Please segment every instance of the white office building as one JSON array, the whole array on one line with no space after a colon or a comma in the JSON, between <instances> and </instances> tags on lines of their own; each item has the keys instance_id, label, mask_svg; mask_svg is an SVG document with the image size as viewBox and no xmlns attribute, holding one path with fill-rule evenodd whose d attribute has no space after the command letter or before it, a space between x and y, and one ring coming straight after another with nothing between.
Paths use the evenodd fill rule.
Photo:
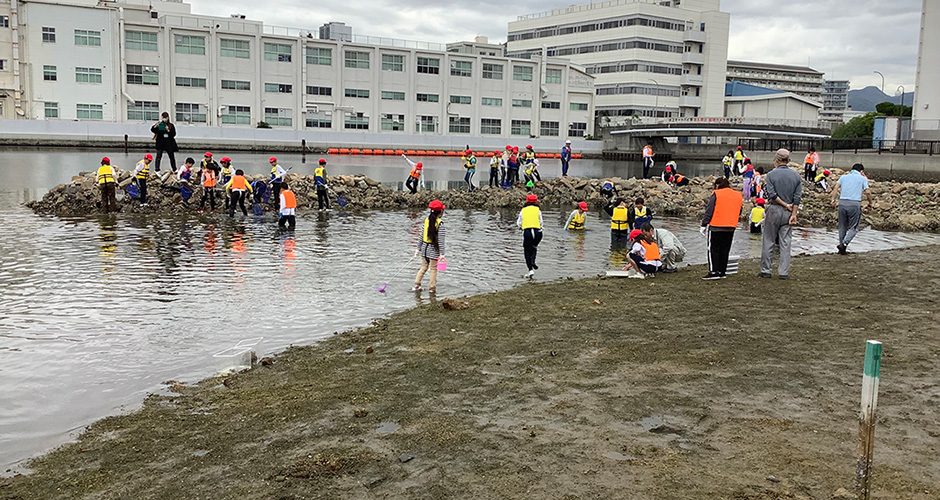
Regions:
<instances>
[{"instance_id":1,"label":"white office building","mask_svg":"<svg viewBox=\"0 0 940 500\"><path fill-rule=\"evenodd\" d=\"M481 53L448 52L443 45L353 35L351 28L335 22L310 30L269 27L241 16L215 17L192 15L188 4L172 1L124 0L117 2L90 0L12 0L19 5L19 57L20 79L22 118L124 122L156 122L161 111L168 110L175 121L194 125L254 127L261 121L275 128L442 134L571 137L593 134L594 78L564 59L515 60Z\"/></svg>"},{"instance_id":2,"label":"white office building","mask_svg":"<svg viewBox=\"0 0 940 500\"><path fill-rule=\"evenodd\" d=\"M817 102L823 103L824 81L824 73L808 67L767 63L728 60L727 65L727 81L744 83L792 93L811 99Z\"/></svg>"},{"instance_id":3,"label":"white office building","mask_svg":"<svg viewBox=\"0 0 940 500\"><path fill-rule=\"evenodd\" d=\"M936 85L940 78L940 4L934 0L924 0L923 4L917 69L912 122L912 134L914 139L921 140L940 140L940 85Z\"/></svg>"},{"instance_id":4,"label":"white office building","mask_svg":"<svg viewBox=\"0 0 940 500\"><path fill-rule=\"evenodd\" d=\"M554 9L550 11L522 16L509 24L507 55L525 57L544 53L549 57L565 57L585 67L586 72L596 77L596 108L600 116L690 117L705 116L722 117L730 17L729 13L720 12L720 0L612 0Z\"/></svg>"}]
</instances>

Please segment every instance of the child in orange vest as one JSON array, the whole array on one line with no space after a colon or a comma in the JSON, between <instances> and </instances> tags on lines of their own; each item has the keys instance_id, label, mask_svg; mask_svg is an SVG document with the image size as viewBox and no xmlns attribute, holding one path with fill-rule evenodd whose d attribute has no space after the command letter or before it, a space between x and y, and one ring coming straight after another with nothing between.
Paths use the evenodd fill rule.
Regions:
<instances>
[{"instance_id":1,"label":"child in orange vest","mask_svg":"<svg viewBox=\"0 0 940 500\"><path fill-rule=\"evenodd\" d=\"M296 204L296 198L294 192L291 191L287 183L282 183L280 194L280 216L278 222L279 227L283 229L286 225L287 229L294 229L296 224L295 214Z\"/></svg>"},{"instance_id":2,"label":"child in orange vest","mask_svg":"<svg viewBox=\"0 0 940 500\"><path fill-rule=\"evenodd\" d=\"M637 273L629 277L642 279L649 275L653 275L661 269L662 263L660 259L660 251L658 245L650 239L649 239L638 229L634 229L630 234L633 246L629 255L629 259L623 269L624 270L636 269Z\"/></svg>"}]
</instances>

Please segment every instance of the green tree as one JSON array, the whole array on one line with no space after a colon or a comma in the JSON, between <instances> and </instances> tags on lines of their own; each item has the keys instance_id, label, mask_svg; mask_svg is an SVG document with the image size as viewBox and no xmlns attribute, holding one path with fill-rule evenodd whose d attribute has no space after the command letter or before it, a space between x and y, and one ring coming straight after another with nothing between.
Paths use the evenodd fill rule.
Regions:
<instances>
[{"instance_id":1,"label":"green tree","mask_svg":"<svg viewBox=\"0 0 940 500\"><path fill-rule=\"evenodd\" d=\"M908 117L912 116L912 107L908 106L903 106L886 101L876 105L877 112L885 116L899 116Z\"/></svg>"},{"instance_id":2,"label":"green tree","mask_svg":"<svg viewBox=\"0 0 940 500\"><path fill-rule=\"evenodd\" d=\"M878 112L869 112L867 114L853 118L848 122L838 126L832 133L832 139L872 138L875 118L883 115Z\"/></svg>"}]
</instances>

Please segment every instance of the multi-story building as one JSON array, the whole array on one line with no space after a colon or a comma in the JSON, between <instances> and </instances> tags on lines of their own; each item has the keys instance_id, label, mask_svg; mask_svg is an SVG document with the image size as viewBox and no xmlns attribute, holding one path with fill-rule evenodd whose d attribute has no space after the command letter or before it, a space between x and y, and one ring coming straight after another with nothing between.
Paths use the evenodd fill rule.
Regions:
<instances>
[{"instance_id":1,"label":"multi-story building","mask_svg":"<svg viewBox=\"0 0 940 500\"><path fill-rule=\"evenodd\" d=\"M521 57L564 57L584 66L587 73L596 77L596 109L599 115L662 117L722 116L730 17L728 13L720 12L720 0L612 0L555 9L547 12L522 16L509 24L507 55Z\"/></svg>"},{"instance_id":2,"label":"multi-story building","mask_svg":"<svg viewBox=\"0 0 940 500\"><path fill-rule=\"evenodd\" d=\"M821 103L823 99L823 93L824 73L808 67L728 60L727 65L727 81L739 81L745 83L789 92L809 98Z\"/></svg>"},{"instance_id":3,"label":"multi-story building","mask_svg":"<svg viewBox=\"0 0 940 500\"><path fill-rule=\"evenodd\" d=\"M17 39L18 16L13 3L8 1L0 1L0 118L7 119L13 118L18 112L22 114L21 98L19 94L20 70L18 62L19 58L18 47L13 44L13 40Z\"/></svg>"},{"instance_id":4,"label":"multi-story building","mask_svg":"<svg viewBox=\"0 0 940 500\"><path fill-rule=\"evenodd\" d=\"M850 84L848 80L826 80L823 85L823 108L820 112L820 120L840 123L844 121L844 114L848 107L848 92L850 88Z\"/></svg>"},{"instance_id":5,"label":"multi-story building","mask_svg":"<svg viewBox=\"0 0 940 500\"><path fill-rule=\"evenodd\" d=\"M940 87L936 83L940 78L940 6L935 0L924 0L922 6L922 15L912 121L912 130L913 138L920 140L940 140Z\"/></svg>"},{"instance_id":6,"label":"multi-story building","mask_svg":"<svg viewBox=\"0 0 940 500\"><path fill-rule=\"evenodd\" d=\"M20 4L23 19L20 29L24 76L24 118L145 122L156 121L163 110L169 110L174 121L207 126L253 126L262 121L275 128L371 131L378 133L420 133L519 136L581 136L593 133L593 78L571 62L562 59L516 60L495 56L446 52L444 45L356 36L338 22L327 25L327 40L319 37L320 31L269 27L237 15L227 18L192 15L188 4L174 1L123 0L115 3L92 0L28 0Z\"/></svg>"}]
</instances>

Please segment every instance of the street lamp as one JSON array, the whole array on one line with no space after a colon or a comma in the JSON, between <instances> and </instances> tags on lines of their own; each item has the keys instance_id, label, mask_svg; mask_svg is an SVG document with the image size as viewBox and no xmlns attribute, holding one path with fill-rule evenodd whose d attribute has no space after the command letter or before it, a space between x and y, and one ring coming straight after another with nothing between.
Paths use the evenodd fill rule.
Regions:
<instances>
[{"instance_id":1,"label":"street lamp","mask_svg":"<svg viewBox=\"0 0 940 500\"><path fill-rule=\"evenodd\" d=\"M655 98L654 113L654 118L658 118L658 103L659 83L654 79L648 79L658 86L655 89L655 95L654 93Z\"/></svg>"},{"instance_id":2,"label":"street lamp","mask_svg":"<svg viewBox=\"0 0 940 500\"><path fill-rule=\"evenodd\" d=\"M877 71L874 71L874 73L879 74L877 75L881 76L882 81L881 90L884 95L884 88L885 80L884 76L881 72Z\"/></svg>"},{"instance_id":3,"label":"street lamp","mask_svg":"<svg viewBox=\"0 0 940 500\"><path fill-rule=\"evenodd\" d=\"M900 92L900 103L901 109L899 110L899 114L903 119L904 95L905 90L903 86L904 85L899 85L897 90L896 91L896 92Z\"/></svg>"},{"instance_id":4,"label":"street lamp","mask_svg":"<svg viewBox=\"0 0 940 500\"><path fill-rule=\"evenodd\" d=\"M899 85L896 92L900 91L900 108L898 114L898 136L897 138L899 142L903 139L903 125L904 89L903 85Z\"/></svg>"}]
</instances>

